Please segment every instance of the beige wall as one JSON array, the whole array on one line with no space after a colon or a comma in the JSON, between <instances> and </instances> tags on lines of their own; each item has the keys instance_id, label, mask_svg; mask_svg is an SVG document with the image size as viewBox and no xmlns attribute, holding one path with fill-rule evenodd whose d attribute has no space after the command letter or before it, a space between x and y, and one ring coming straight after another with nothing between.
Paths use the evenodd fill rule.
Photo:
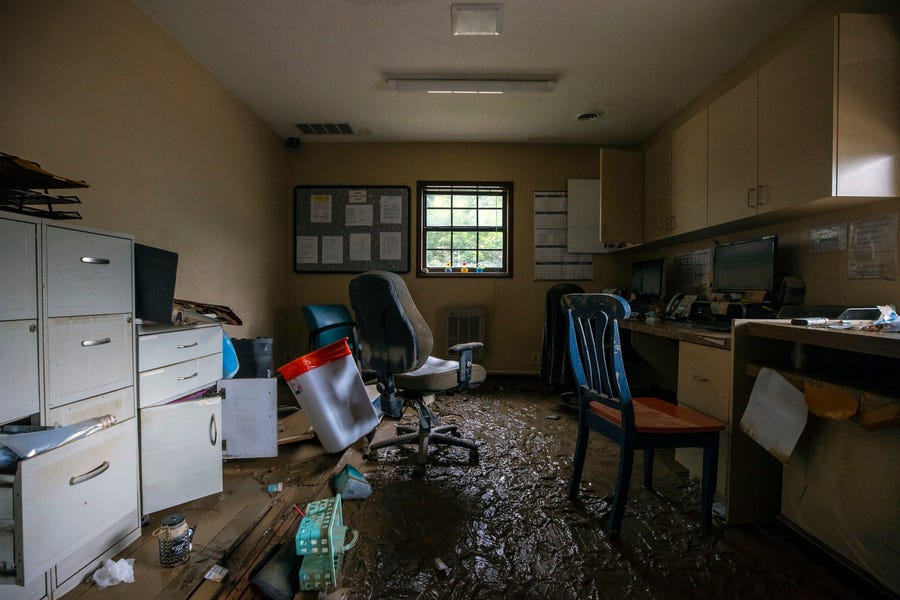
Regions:
<instances>
[{"instance_id":1,"label":"beige wall","mask_svg":"<svg viewBox=\"0 0 900 600\"><path fill-rule=\"evenodd\" d=\"M531 355L541 351L545 293L553 282L535 282L533 270L533 195L534 191L565 190L567 179L596 177L599 172L599 147L584 145L415 144L304 144L293 157L290 167L291 185L402 185L410 186L412 222L417 220L415 197L417 180L514 181L513 220L513 277L472 280L417 278L413 269L405 277L416 304L435 333L437 346L445 337L439 325L441 307L455 305L484 305L488 308L487 353L484 363L493 371L538 372L539 366L532 363ZM334 274L294 274L287 289L295 306L311 303L348 303L347 288L352 275ZM295 316L296 340L305 340L306 333ZM414 249L410 261L416 261ZM591 281L583 287L593 288ZM410 235L415 239L415 228Z\"/></svg>"},{"instance_id":2,"label":"beige wall","mask_svg":"<svg viewBox=\"0 0 900 600\"><path fill-rule=\"evenodd\" d=\"M230 306L243 318L245 326L228 329L236 337L271 335L277 331L275 312L284 299L280 285L290 270L290 234L284 225L291 212L283 177L287 154L281 140L132 3L118 0L88 0L76 2L41 1L3 2L0 6L0 79L3 83L3 109L0 113L0 151L36 161L51 172L88 182L92 188L80 192L82 225L134 234L136 241L176 251L180 256L176 296Z\"/></svg>"}]
</instances>

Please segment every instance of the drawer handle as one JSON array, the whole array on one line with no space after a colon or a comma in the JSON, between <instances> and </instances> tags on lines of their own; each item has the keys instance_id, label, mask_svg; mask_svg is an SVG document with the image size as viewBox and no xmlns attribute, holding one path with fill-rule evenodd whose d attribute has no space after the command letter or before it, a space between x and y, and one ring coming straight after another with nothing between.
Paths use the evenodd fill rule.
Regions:
<instances>
[{"instance_id":1,"label":"drawer handle","mask_svg":"<svg viewBox=\"0 0 900 600\"><path fill-rule=\"evenodd\" d=\"M214 413L210 418L209 433L209 438L212 446L215 446L218 438L217 426Z\"/></svg>"},{"instance_id":2,"label":"drawer handle","mask_svg":"<svg viewBox=\"0 0 900 600\"><path fill-rule=\"evenodd\" d=\"M768 205L769 202L768 189L766 185L759 186L758 199L758 205Z\"/></svg>"},{"instance_id":3,"label":"drawer handle","mask_svg":"<svg viewBox=\"0 0 900 600\"><path fill-rule=\"evenodd\" d=\"M111 338L108 337L99 339L91 340L84 340L80 343L82 347L92 347L107 344L111 342Z\"/></svg>"},{"instance_id":4,"label":"drawer handle","mask_svg":"<svg viewBox=\"0 0 900 600\"><path fill-rule=\"evenodd\" d=\"M709 379L705 377L694 374L694 375L691 376L693 380L700 382L709 382Z\"/></svg>"},{"instance_id":5,"label":"drawer handle","mask_svg":"<svg viewBox=\"0 0 900 600\"><path fill-rule=\"evenodd\" d=\"M102 265L106 265L110 264L110 259L84 256L86 257L81 257L81 262L89 264Z\"/></svg>"},{"instance_id":6,"label":"drawer handle","mask_svg":"<svg viewBox=\"0 0 900 600\"><path fill-rule=\"evenodd\" d=\"M104 462L92 470L80 475L74 476L70 478L69 485L74 486L94 478L107 471L111 464L107 461Z\"/></svg>"},{"instance_id":7,"label":"drawer handle","mask_svg":"<svg viewBox=\"0 0 900 600\"><path fill-rule=\"evenodd\" d=\"M198 342L195 342L191 344L181 344L176 347L179 349L183 349L190 348L198 346Z\"/></svg>"},{"instance_id":8,"label":"drawer handle","mask_svg":"<svg viewBox=\"0 0 900 600\"><path fill-rule=\"evenodd\" d=\"M186 376L178 377L178 381L183 381L188 380L194 378L198 376L198 372L196 372L189 376Z\"/></svg>"}]
</instances>

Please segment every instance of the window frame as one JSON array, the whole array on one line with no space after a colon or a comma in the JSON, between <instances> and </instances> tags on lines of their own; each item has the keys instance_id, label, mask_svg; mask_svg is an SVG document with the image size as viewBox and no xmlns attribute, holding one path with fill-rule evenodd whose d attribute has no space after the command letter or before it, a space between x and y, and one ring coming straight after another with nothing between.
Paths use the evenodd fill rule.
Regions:
<instances>
[{"instance_id":1,"label":"window frame","mask_svg":"<svg viewBox=\"0 0 900 600\"><path fill-rule=\"evenodd\" d=\"M512 181L496 181L429 180L417 182L417 194L418 200L417 213L417 240L418 254L416 262L416 277L458 278L462 277L493 278L509 278L513 277L512 228L512 209L514 188ZM493 270L477 273L474 266L466 273L456 270L451 272L428 270L425 264L427 233L431 231L468 231L481 232L500 231L503 235L503 270ZM498 227L458 226L426 227L426 194L435 192L435 188L460 188L459 193L464 192L467 188L473 191L483 187L502 188L502 225Z\"/></svg>"}]
</instances>

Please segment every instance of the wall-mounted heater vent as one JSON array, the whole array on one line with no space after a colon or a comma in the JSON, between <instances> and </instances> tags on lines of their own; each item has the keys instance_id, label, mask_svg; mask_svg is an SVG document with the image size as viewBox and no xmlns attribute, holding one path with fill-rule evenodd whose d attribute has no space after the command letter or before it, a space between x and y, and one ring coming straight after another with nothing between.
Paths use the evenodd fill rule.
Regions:
<instances>
[{"instance_id":1,"label":"wall-mounted heater vent","mask_svg":"<svg viewBox=\"0 0 900 600\"><path fill-rule=\"evenodd\" d=\"M294 126L304 135L354 135L354 131L348 123L295 123Z\"/></svg>"},{"instance_id":2,"label":"wall-mounted heater vent","mask_svg":"<svg viewBox=\"0 0 900 600\"><path fill-rule=\"evenodd\" d=\"M485 337L485 320L486 310L484 306L461 306L457 307L444 307L443 311L444 317L443 321L446 340L444 353L450 359L454 359L457 355L451 355L447 349L452 346L459 343L478 341L487 344ZM479 359L483 358L485 352L483 348L474 352L474 358Z\"/></svg>"}]
</instances>

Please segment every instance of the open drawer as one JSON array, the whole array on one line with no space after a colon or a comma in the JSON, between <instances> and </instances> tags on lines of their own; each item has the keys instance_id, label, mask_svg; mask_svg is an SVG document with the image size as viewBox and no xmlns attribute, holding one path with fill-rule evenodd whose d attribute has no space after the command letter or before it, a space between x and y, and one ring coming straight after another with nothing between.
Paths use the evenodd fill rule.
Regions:
<instances>
[{"instance_id":1,"label":"open drawer","mask_svg":"<svg viewBox=\"0 0 900 600\"><path fill-rule=\"evenodd\" d=\"M83 547L133 515L134 525L138 524L137 439L136 419L124 422L20 462L14 475L1 476L0 489L0 565L5 565L5 575L10 576L14 572L16 582L21 586L41 577L56 564L80 552Z\"/></svg>"}]
</instances>

